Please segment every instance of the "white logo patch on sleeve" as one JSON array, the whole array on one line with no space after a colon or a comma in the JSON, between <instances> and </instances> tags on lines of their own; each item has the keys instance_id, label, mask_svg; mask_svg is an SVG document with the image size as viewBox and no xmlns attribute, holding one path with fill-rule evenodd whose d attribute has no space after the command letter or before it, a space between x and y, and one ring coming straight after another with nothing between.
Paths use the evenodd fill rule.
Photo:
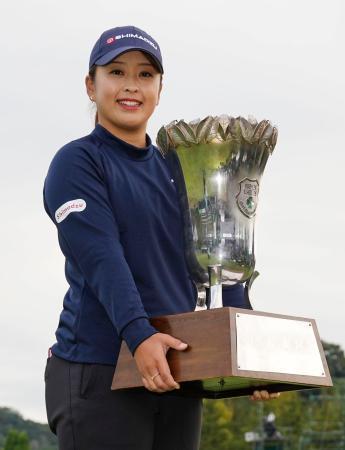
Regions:
<instances>
[{"instance_id":1,"label":"white logo patch on sleeve","mask_svg":"<svg viewBox=\"0 0 345 450\"><path fill-rule=\"evenodd\" d=\"M71 212L79 212L83 211L86 207L86 201L82 199L74 199L76 200L72 200L68 201L62 205L56 210L55 215L56 222L59 223L63 221Z\"/></svg>"}]
</instances>

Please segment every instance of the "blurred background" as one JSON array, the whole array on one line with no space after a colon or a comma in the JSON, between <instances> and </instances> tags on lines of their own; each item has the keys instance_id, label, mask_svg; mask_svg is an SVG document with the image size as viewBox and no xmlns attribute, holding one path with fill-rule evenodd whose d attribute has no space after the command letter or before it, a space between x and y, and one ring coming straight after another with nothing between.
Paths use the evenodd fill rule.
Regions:
<instances>
[{"instance_id":1,"label":"blurred background","mask_svg":"<svg viewBox=\"0 0 345 450\"><path fill-rule=\"evenodd\" d=\"M126 2L122 4L106 1L24 0L14 2L2 2L0 8L1 100L0 104L1 120L1 239L0 386L0 406L17 409L27 419L46 423L43 375L48 347L53 344L64 295L68 287L64 277L64 258L58 246L56 229L44 211L42 199L43 182L51 159L62 145L91 132L94 126L93 112L84 84L91 49L102 32L115 26L134 24L151 34L161 46L165 71L160 103L150 120L148 132L154 142L159 128L175 119L191 120L211 115L255 116L259 120L268 119L279 128L278 144L267 164L261 185L256 228L256 266L260 274L252 289L253 307L257 310L315 318L322 340L345 348L344 241L345 218L344 193L345 66L344 62L345 8L342 0L277 0L245 1L221 0L160 3L154 0Z\"/></svg>"}]
</instances>

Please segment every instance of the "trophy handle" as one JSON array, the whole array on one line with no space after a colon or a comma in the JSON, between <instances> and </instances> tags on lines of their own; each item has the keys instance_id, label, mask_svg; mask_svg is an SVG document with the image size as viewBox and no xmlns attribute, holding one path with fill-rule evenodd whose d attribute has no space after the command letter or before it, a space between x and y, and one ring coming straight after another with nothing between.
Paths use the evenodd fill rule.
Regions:
<instances>
[{"instance_id":1,"label":"trophy handle","mask_svg":"<svg viewBox=\"0 0 345 450\"><path fill-rule=\"evenodd\" d=\"M250 290L255 279L259 276L259 272L255 270L252 274L250 278L246 281L245 285L244 294L246 304L248 308L249 309L253 310L253 308L250 301L250 295L249 297Z\"/></svg>"}]
</instances>

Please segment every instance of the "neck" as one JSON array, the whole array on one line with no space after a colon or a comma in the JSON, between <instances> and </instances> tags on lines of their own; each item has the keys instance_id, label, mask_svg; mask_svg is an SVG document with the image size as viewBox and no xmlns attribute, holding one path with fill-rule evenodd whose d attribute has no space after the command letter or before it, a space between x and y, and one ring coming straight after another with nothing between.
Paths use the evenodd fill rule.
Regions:
<instances>
[{"instance_id":1,"label":"neck","mask_svg":"<svg viewBox=\"0 0 345 450\"><path fill-rule=\"evenodd\" d=\"M139 148L146 147L146 127L144 126L139 129L125 129L117 127L113 124L99 117L98 123L108 130L108 131L124 141L130 144Z\"/></svg>"}]
</instances>

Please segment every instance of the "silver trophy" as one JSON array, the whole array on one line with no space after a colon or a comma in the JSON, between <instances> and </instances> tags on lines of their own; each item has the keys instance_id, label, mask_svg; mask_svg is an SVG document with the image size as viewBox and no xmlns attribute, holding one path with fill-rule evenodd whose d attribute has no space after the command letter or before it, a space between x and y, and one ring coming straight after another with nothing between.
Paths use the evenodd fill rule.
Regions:
<instances>
[{"instance_id":1,"label":"silver trophy","mask_svg":"<svg viewBox=\"0 0 345 450\"><path fill-rule=\"evenodd\" d=\"M266 119L259 123L252 118L221 116L190 122L174 121L158 130L157 144L171 171L177 191L182 217L185 246L185 257L190 275L198 289L199 296L196 311L150 318L152 324L162 333L168 333L189 344L190 352L168 352L168 363L174 378L181 383L181 395L190 395L208 398L221 398L252 394L255 389L277 392L333 385L314 319L284 315L233 307L222 307L222 284L231 285L244 282L247 301L250 309L249 292L250 286L257 274L255 270L254 228L261 178L268 159L276 144L277 130ZM128 349L124 343L113 380L112 389L142 386L142 378Z\"/></svg>"},{"instance_id":2,"label":"silver trophy","mask_svg":"<svg viewBox=\"0 0 345 450\"><path fill-rule=\"evenodd\" d=\"M269 156L274 149L277 139L277 129L267 120L258 121L252 117L245 118L223 115L214 117L210 116L187 123L182 120L176 120L160 128L157 137L157 145L161 153L167 160L174 175L183 217L187 265L198 290L197 308L213 308L222 307L222 284L229 285L244 283L247 303L251 309L249 294L250 288L258 273L255 269L254 229L261 178Z\"/></svg>"},{"instance_id":3,"label":"silver trophy","mask_svg":"<svg viewBox=\"0 0 345 450\"><path fill-rule=\"evenodd\" d=\"M261 178L269 156L275 147L278 131L266 119L258 123L254 118L231 117L223 115L190 122L174 121L158 130L157 144L171 171L181 207L186 257L189 272L198 289L199 296L196 311L162 316L150 319L153 326L163 333L168 333L188 343L191 352L168 352L168 364L175 379L181 383L180 395L189 395L211 398L224 398L251 394L257 389L275 392L333 385L315 322L311 319L252 310L249 299L250 286L257 274L255 270L254 229ZM111 389L128 388L142 386L142 378L128 349L124 342ZM231 285L244 283L249 309L233 307L222 307L222 284Z\"/></svg>"}]
</instances>

